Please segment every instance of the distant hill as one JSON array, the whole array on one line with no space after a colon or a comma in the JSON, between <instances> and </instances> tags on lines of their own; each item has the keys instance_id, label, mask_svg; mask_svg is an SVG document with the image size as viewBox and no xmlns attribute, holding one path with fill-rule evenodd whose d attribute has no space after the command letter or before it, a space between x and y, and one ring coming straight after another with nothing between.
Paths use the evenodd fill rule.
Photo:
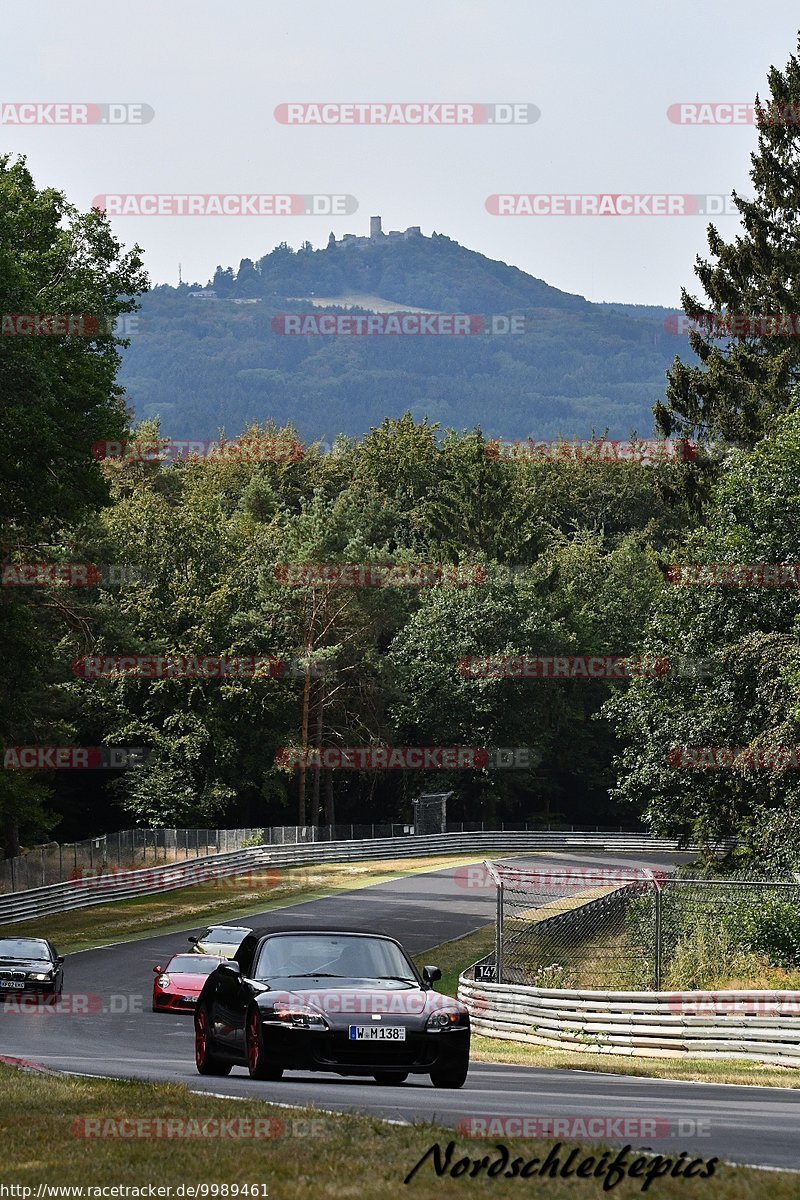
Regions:
<instances>
[{"instance_id":1,"label":"distant hill","mask_svg":"<svg viewBox=\"0 0 800 1200\"><path fill-rule=\"evenodd\" d=\"M243 259L237 270L218 268L209 285L159 286L145 296L120 377L139 417L161 415L163 432L177 438L212 438L222 427L230 437L254 420L292 421L303 439L331 439L338 431L358 436L385 418L408 411L459 429L479 425L488 435L512 438L587 435L607 429L612 437L651 433L653 403L664 394L665 372L677 353L689 355L687 342L664 328L670 310L656 307L591 303L510 266L463 247L445 235L404 235L349 239L316 251L306 243L297 253L284 243L258 261ZM524 334L461 336L290 336L276 331L275 318L287 313L389 311L393 309L525 317Z\"/></svg>"}]
</instances>

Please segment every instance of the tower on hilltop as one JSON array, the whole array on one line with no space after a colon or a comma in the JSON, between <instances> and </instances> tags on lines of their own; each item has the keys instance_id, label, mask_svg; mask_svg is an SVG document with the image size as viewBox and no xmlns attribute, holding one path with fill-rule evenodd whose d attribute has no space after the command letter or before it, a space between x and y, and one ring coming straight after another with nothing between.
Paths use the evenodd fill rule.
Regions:
<instances>
[{"instance_id":1,"label":"tower on hilltop","mask_svg":"<svg viewBox=\"0 0 800 1200\"><path fill-rule=\"evenodd\" d=\"M370 238L375 239L382 236L382 223L381 216L370 216Z\"/></svg>"}]
</instances>

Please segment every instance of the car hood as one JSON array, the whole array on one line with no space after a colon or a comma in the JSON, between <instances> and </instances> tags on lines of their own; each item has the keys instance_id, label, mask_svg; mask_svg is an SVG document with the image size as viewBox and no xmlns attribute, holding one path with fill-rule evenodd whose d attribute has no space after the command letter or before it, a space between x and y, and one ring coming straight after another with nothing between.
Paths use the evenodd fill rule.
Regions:
<instances>
[{"instance_id":1,"label":"car hood","mask_svg":"<svg viewBox=\"0 0 800 1200\"><path fill-rule=\"evenodd\" d=\"M277 1007L308 1007L321 1012L330 1019L364 1016L392 1019L404 1024L404 1017L413 1021L420 1018L425 1018L440 1010L467 1013L466 1007L452 997L417 987L384 987L359 985L313 986L309 987L275 988L261 994L256 1003L266 1012Z\"/></svg>"},{"instance_id":2,"label":"car hood","mask_svg":"<svg viewBox=\"0 0 800 1200\"><path fill-rule=\"evenodd\" d=\"M183 989L190 988L201 989L209 975L200 973L178 972L168 969L161 973L169 975L171 986L175 986Z\"/></svg>"},{"instance_id":3,"label":"car hood","mask_svg":"<svg viewBox=\"0 0 800 1200\"><path fill-rule=\"evenodd\" d=\"M17 970L37 972L41 973L55 969L54 964L48 961L44 961L32 959L0 959L0 972Z\"/></svg>"}]
</instances>

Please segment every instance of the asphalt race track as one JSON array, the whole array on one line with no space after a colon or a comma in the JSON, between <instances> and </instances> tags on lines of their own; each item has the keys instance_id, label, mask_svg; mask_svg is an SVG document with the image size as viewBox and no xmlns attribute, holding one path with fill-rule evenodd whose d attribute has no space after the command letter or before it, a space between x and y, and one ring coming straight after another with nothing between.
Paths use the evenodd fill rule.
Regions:
<instances>
[{"instance_id":1,"label":"asphalt race track","mask_svg":"<svg viewBox=\"0 0 800 1200\"><path fill-rule=\"evenodd\" d=\"M470 1117L652 1118L669 1124L670 1136L645 1142L659 1152L707 1158L715 1154L728 1161L753 1165L800 1169L800 1090L676 1082L579 1071L542 1069L475 1063L463 1090L434 1090L426 1076L412 1077L403 1085L387 1087L363 1080L291 1072L279 1083L251 1081L242 1067L226 1078L199 1077L194 1067L192 1016L151 1013L152 966L164 963L173 952L189 949L183 935L172 933L68 955L65 967L65 992L76 999L55 1013L46 1007L31 1013L0 1003L0 1053L71 1072L185 1083L194 1090L335 1110L357 1110L400 1121L431 1120L451 1127ZM374 928L397 937L413 955L493 921L495 896L490 889L458 887L450 868L332 896L241 920L242 925L279 926L284 918L314 926ZM567 866L671 866L680 856L584 856L571 854L502 860L558 870ZM622 1144L627 1138L604 1138ZM40 931L47 936L46 918Z\"/></svg>"}]
</instances>

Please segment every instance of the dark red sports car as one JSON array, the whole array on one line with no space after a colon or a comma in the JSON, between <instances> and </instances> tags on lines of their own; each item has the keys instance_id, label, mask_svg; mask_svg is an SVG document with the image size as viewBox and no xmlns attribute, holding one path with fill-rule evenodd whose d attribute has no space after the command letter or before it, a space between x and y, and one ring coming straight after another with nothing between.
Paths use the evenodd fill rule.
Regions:
<instances>
[{"instance_id":1,"label":"dark red sports car","mask_svg":"<svg viewBox=\"0 0 800 1200\"><path fill-rule=\"evenodd\" d=\"M156 975L153 986L152 1008L154 1012L161 1011L193 1012L199 995L209 974L225 959L216 956L188 953L172 956L166 967L156 966L152 969Z\"/></svg>"}]
</instances>

